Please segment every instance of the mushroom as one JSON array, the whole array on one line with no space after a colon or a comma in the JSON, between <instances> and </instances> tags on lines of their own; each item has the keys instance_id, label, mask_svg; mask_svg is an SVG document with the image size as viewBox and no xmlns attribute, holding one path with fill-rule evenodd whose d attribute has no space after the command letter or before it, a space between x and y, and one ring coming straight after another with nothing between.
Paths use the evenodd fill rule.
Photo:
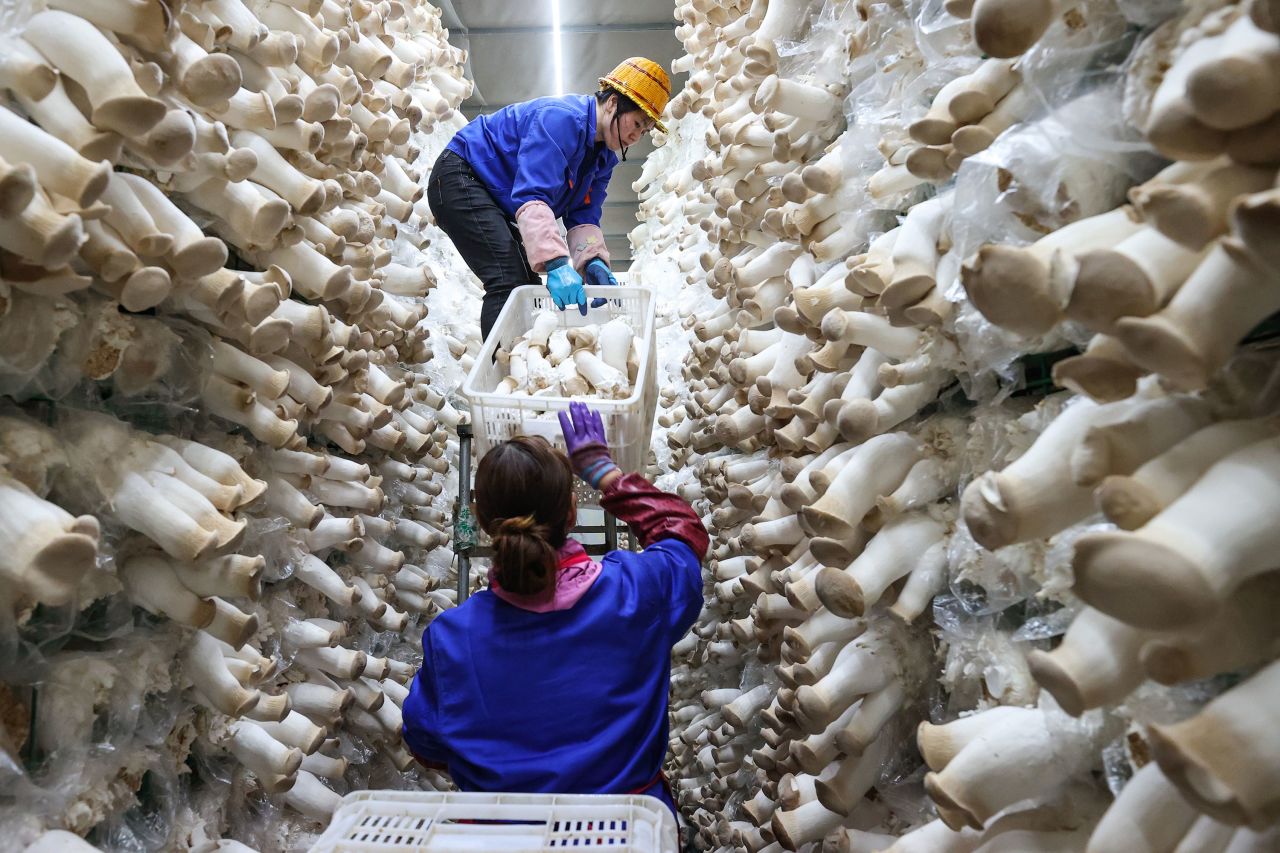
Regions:
<instances>
[{"instance_id":1,"label":"mushroom","mask_svg":"<svg viewBox=\"0 0 1280 853\"><path fill-rule=\"evenodd\" d=\"M1276 746L1269 737L1259 737L1258 721L1259 709L1267 707L1280 683L1280 663L1273 663L1212 701L1193 717L1176 724L1150 726L1151 749L1160 768L1183 796L1200 810L1231 825L1247 825L1259 830L1269 825L1276 809L1275 776L1280 765L1275 759Z\"/></svg>"},{"instance_id":2,"label":"mushroom","mask_svg":"<svg viewBox=\"0 0 1280 853\"><path fill-rule=\"evenodd\" d=\"M164 103L149 96L139 87L126 61L106 37L84 18L54 9L33 15L22 34L59 72L74 80L84 92L91 107L90 121L100 129L114 131L129 139L142 136L164 117L166 110Z\"/></svg>"},{"instance_id":3,"label":"mushroom","mask_svg":"<svg viewBox=\"0 0 1280 853\"><path fill-rule=\"evenodd\" d=\"M1222 607L1229 594L1248 578L1270 569L1268 543L1272 528L1263 521L1274 497L1269 472L1279 463L1280 440L1274 436L1243 447L1218 460L1189 489L1134 532L1090 532L1076 541L1075 590L1086 602L1137 627L1162 628L1206 622ZM1250 494L1249 500L1239 505L1232 503L1230 494Z\"/></svg>"}]
</instances>

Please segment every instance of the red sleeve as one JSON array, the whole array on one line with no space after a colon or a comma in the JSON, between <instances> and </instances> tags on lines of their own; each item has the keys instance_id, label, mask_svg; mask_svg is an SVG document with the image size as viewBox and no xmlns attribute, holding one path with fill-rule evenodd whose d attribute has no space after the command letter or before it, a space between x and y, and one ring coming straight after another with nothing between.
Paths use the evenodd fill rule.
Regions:
<instances>
[{"instance_id":1,"label":"red sleeve","mask_svg":"<svg viewBox=\"0 0 1280 853\"><path fill-rule=\"evenodd\" d=\"M617 477L604 492L601 503L603 509L628 524L636 534L644 547L665 539L676 539L688 545L698 559L703 559L709 547L709 538L701 520L689 504L678 496L661 491L641 475L632 473Z\"/></svg>"}]
</instances>

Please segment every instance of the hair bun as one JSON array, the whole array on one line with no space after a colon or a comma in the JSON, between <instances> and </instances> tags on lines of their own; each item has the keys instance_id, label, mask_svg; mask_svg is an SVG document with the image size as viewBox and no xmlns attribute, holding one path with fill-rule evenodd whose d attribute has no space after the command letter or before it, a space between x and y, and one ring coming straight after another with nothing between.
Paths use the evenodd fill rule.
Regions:
<instances>
[{"instance_id":1,"label":"hair bun","mask_svg":"<svg viewBox=\"0 0 1280 853\"><path fill-rule=\"evenodd\" d=\"M536 520L532 514L497 520L496 529L496 535L520 535L532 533L536 525Z\"/></svg>"}]
</instances>

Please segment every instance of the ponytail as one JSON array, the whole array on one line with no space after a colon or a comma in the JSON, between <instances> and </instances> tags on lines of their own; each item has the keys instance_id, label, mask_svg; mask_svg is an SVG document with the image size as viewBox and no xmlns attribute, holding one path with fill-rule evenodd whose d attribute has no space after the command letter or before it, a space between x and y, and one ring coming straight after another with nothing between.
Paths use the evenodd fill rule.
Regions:
<instances>
[{"instance_id":1,"label":"ponytail","mask_svg":"<svg viewBox=\"0 0 1280 853\"><path fill-rule=\"evenodd\" d=\"M518 436L492 448L477 465L475 490L478 521L493 540L496 577L502 588L516 594L541 595L554 589L559 562L558 551L565 541L573 518L573 473L568 458L542 438Z\"/></svg>"},{"instance_id":2,"label":"ponytail","mask_svg":"<svg viewBox=\"0 0 1280 853\"><path fill-rule=\"evenodd\" d=\"M534 595L544 593L554 584L558 563L558 549L551 545L549 539L551 532L548 527L537 523L532 514L497 520L492 534L495 562L499 569L499 581L503 589L519 594Z\"/></svg>"}]
</instances>

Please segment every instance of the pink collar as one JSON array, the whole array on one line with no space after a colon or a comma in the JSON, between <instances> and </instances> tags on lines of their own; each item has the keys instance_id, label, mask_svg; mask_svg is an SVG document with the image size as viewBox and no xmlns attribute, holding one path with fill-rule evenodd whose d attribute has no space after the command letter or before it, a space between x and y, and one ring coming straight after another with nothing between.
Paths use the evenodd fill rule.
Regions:
<instances>
[{"instance_id":1,"label":"pink collar","mask_svg":"<svg viewBox=\"0 0 1280 853\"><path fill-rule=\"evenodd\" d=\"M570 609L584 596L601 572L601 565L589 558L580 542L568 538L558 553L560 560L554 590L541 595L526 595L514 593L501 588L496 577L495 567L490 567L488 574L489 589L500 599L518 608L533 612L543 613Z\"/></svg>"}]
</instances>

